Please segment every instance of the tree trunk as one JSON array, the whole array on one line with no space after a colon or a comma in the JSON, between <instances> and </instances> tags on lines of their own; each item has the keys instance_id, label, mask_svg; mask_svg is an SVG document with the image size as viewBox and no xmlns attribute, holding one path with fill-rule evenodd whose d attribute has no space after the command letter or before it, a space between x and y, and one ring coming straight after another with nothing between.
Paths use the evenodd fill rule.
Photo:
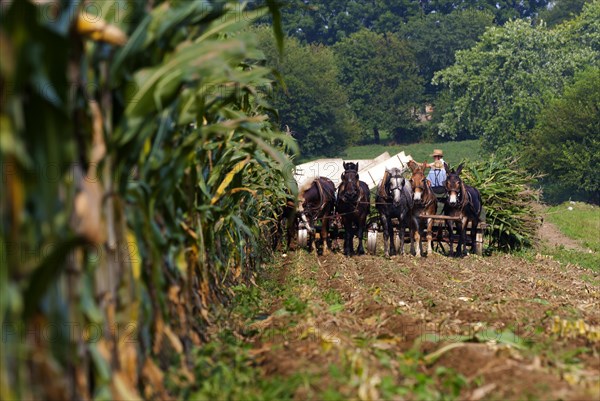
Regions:
<instances>
[{"instance_id":1,"label":"tree trunk","mask_svg":"<svg viewBox=\"0 0 600 401\"><path fill-rule=\"evenodd\" d=\"M379 131L377 127L375 127L373 128L374 142L375 144L379 144L380 142L380 135Z\"/></svg>"}]
</instances>

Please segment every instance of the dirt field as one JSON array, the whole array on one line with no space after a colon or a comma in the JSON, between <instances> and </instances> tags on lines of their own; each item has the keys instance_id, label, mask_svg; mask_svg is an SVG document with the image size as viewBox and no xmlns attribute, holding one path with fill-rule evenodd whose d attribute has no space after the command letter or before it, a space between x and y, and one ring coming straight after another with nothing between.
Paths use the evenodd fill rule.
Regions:
<instances>
[{"instance_id":1,"label":"dirt field","mask_svg":"<svg viewBox=\"0 0 600 401\"><path fill-rule=\"evenodd\" d=\"M535 399L600 399L600 275L570 265L564 266L542 255L530 261L507 255L454 259L436 255L427 258L400 256L388 260L382 257L367 256L348 258L338 254L321 257L303 252L296 252L276 261L270 271L260 318L246 320L244 330L252 330L252 359L264 377L290 377L302 373L307 379L295 389L293 399L466 399L470 400Z\"/></svg>"}]
</instances>

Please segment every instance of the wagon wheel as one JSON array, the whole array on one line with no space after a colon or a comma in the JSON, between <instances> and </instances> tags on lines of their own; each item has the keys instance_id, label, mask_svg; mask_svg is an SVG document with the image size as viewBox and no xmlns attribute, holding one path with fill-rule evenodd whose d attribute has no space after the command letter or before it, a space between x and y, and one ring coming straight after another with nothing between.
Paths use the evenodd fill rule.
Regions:
<instances>
[{"instance_id":1,"label":"wagon wheel","mask_svg":"<svg viewBox=\"0 0 600 401\"><path fill-rule=\"evenodd\" d=\"M393 240L394 242L395 249L396 249L398 254L402 253L401 252L400 247L400 235L404 236L404 232L401 232L400 229L396 228L394 228L393 233L393 238L389 240Z\"/></svg>"},{"instance_id":2,"label":"wagon wheel","mask_svg":"<svg viewBox=\"0 0 600 401\"><path fill-rule=\"evenodd\" d=\"M434 236L432 243L433 251L441 254L445 256L449 256L449 246L444 239L444 231L447 230L444 226L437 226L437 232ZM451 236L449 236L449 240L452 241Z\"/></svg>"},{"instance_id":3,"label":"wagon wheel","mask_svg":"<svg viewBox=\"0 0 600 401\"><path fill-rule=\"evenodd\" d=\"M377 240L378 232L374 230L368 230L367 247L368 251L371 255L375 255L376 253Z\"/></svg>"},{"instance_id":4,"label":"wagon wheel","mask_svg":"<svg viewBox=\"0 0 600 401\"><path fill-rule=\"evenodd\" d=\"M308 243L308 230L306 229L299 229L298 232L298 246L302 248L303 248L307 247Z\"/></svg>"}]
</instances>

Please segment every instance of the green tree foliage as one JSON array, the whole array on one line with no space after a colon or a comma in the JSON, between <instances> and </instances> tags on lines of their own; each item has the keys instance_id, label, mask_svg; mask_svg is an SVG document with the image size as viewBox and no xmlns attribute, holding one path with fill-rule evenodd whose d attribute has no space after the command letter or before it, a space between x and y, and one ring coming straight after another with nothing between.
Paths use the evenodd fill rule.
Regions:
<instances>
[{"instance_id":1,"label":"green tree foliage","mask_svg":"<svg viewBox=\"0 0 600 401\"><path fill-rule=\"evenodd\" d=\"M422 88L414 55L406 42L401 40L394 34L380 34L364 29L337 43L334 48L340 68L340 81L349 94L351 106L363 127L374 131L376 141L378 141L378 129L392 131L409 127L414 119L414 110L419 108L422 98Z\"/></svg>"},{"instance_id":2,"label":"green tree foliage","mask_svg":"<svg viewBox=\"0 0 600 401\"><path fill-rule=\"evenodd\" d=\"M437 13L428 14L420 18L412 18L406 24L400 25L399 35L408 41L415 51L419 67L419 73L424 80L426 87L426 92L430 94L435 91L437 87L431 85L431 81L435 72L454 64L456 51L473 47L485 29L493 24L493 14L488 11L481 11L474 9L467 9L452 12L446 15Z\"/></svg>"},{"instance_id":3,"label":"green tree foliage","mask_svg":"<svg viewBox=\"0 0 600 401\"><path fill-rule=\"evenodd\" d=\"M268 87L270 70L248 61L260 58L256 39L243 29L252 22L241 13L238 2L141 1L96 2L95 14L84 13L82 1L36 2L21 0L0 6L0 88L0 163L2 167L0 275L0 325L15 334L3 339L0 367L0 399L142 399L167 399L159 370L189 360L192 347L200 345L215 306L227 299L228 286L250 278L265 254L265 244L276 213L286 200L286 180L292 174L286 147L294 147L292 139L270 127L260 89ZM269 0L270 9L277 15L275 3ZM152 361L159 356L160 368Z\"/></svg>"},{"instance_id":4,"label":"green tree foliage","mask_svg":"<svg viewBox=\"0 0 600 401\"><path fill-rule=\"evenodd\" d=\"M580 13L583 7L586 2L591 2L591 0L556 0L549 3L548 8L544 9L539 12L538 19L546 22L548 26L553 26L575 17Z\"/></svg>"},{"instance_id":5,"label":"green tree foliage","mask_svg":"<svg viewBox=\"0 0 600 401\"><path fill-rule=\"evenodd\" d=\"M441 13L448 14L458 10L465 10L470 9L491 12L494 16L497 24L503 24L511 19L522 18L532 18L541 10L545 9L549 1L547 0L526 0L522 1L504 0L425 0L420 2L422 5L424 13Z\"/></svg>"},{"instance_id":6,"label":"green tree foliage","mask_svg":"<svg viewBox=\"0 0 600 401\"><path fill-rule=\"evenodd\" d=\"M510 146L527 140L525 135L535 124L537 115L550 97L561 93L565 85L571 81L575 72L600 60L596 46L599 15L595 9L587 13L583 13L581 18L567 26L550 30L541 25L533 26L522 20L511 21L503 27L490 27L474 48L457 52L455 65L435 74L434 82L446 85L450 94L450 106L438 128L441 135L453 138L466 134L483 137L485 149L494 150L502 149L510 153Z\"/></svg>"},{"instance_id":7,"label":"green tree foliage","mask_svg":"<svg viewBox=\"0 0 600 401\"><path fill-rule=\"evenodd\" d=\"M600 150L600 68L590 68L576 76L575 82L565 89L564 95L552 100L542 113L530 138L530 146L527 152L527 164L532 169L546 174L544 181L548 200L559 201L578 196L587 201L600 204L600 176L597 172L597 160Z\"/></svg>"},{"instance_id":8,"label":"green tree foliage","mask_svg":"<svg viewBox=\"0 0 600 401\"><path fill-rule=\"evenodd\" d=\"M376 0L372 1L350 0L289 0L282 12L286 33L308 43L321 43L329 45L333 44L364 28L381 33L398 31L405 24L429 15L444 15L463 10L473 10L484 11L494 16L494 21L498 24L503 24L511 19L535 17L538 11L546 8L548 0L531 0L523 1L501 0L424 0L420 1L410 0Z\"/></svg>"},{"instance_id":9,"label":"green tree foliage","mask_svg":"<svg viewBox=\"0 0 600 401\"><path fill-rule=\"evenodd\" d=\"M268 30L260 27L258 34L267 59L267 65L274 68L282 78L282 84L273 93L273 107L277 109L280 124L283 129L289 128L299 145L303 156L314 155L336 155L349 143L355 139L358 133L357 124L348 106L348 97L343 87L339 84L337 63L332 50L322 45L303 45L297 39L289 38L286 43L286 48L281 58L273 45L273 40Z\"/></svg>"},{"instance_id":10,"label":"green tree foliage","mask_svg":"<svg viewBox=\"0 0 600 401\"><path fill-rule=\"evenodd\" d=\"M420 14L421 10L418 2L410 0L379 0L366 2L358 0L292 0L282 10L286 33L308 43L319 43L331 45L347 37L363 28L372 29L379 32L384 32L392 30L397 26L409 18Z\"/></svg>"}]
</instances>

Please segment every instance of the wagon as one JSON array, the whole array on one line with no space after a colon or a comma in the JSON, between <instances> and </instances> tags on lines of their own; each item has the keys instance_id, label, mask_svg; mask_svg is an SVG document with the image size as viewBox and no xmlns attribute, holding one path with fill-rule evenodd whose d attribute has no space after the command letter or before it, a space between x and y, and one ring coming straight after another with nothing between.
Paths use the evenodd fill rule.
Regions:
<instances>
[{"instance_id":1,"label":"wagon","mask_svg":"<svg viewBox=\"0 0 600 401\"><path fill-rule=\"evenodd\" d=\"M446 224L448 220L458 222L461 218L446 216L439 213L434 215L420 215L421 220L433 219L432 238L432 246L434 251L441 253L445 255L449 255L450 243L457 245L459 240L459 234L455 225L455 231L449 234ZM382 230L380 223L380 216L376 213L369 216L367 235L367 249L370 254L375 255L377 248L377 241ZM475 253L482 256L483 250L484 233L488 225L483 221L478 224L475 240ZM403 233L399 233L399 224L396 219L392 219L394 226L394 239L397 249L400 244L400 235L404 235L405 244L410 242L410 232L407 227ZM469 223L466 230L466 237L465 246L472 246L471 239L472 228ZM421 233L421 240L426 242L426 229L422 229Z\"/></svg>"},{"instance_id":2,"label":"wagon","mask_svg":"<svg viewBox=\"0 0 600 401\"><path fill-rule=\"evenodd\" d=\"M362 180L372 189L376 187L381 180L386 169L396 167L404 169L412 157L401 152L391 157L387 152L374 159L357 161L362 167L359 171ZM342 159L323 159L300 165L296 167L295 177L299 186L308 179L321 175L328 177L337 185L339 181L339 177L343 171L342 164ZM449 254L450 243L457 244L460 236L455 232L449 234L446 225L446 220L458 221L458 218L445 216L440 213L441 209L438 207L437 215L422 215L421 219L433 218L433 245L434 251L444 254ZM370 215L367 222L366 243L367 251L371 254L375 254L379 235L382 231L379 214L375 212ZM298 224L298 246L305 247L311 242L310 233L305 223L300 220ZM477 228L475 250L477 254L481 255L483 251L483 241L484 233L487 227L483 217ZM328 236L333 239L343 239L344 231L342 227L329 229ZM471 232L472 228L468 226L466 232L467 236L465 246L471 246ZM399 234L398 224L395 224L394 237L399 245ZM315 222L315 240L318 236L321 227L319 222ZM410 241L409 229L404 232L405 243ZM426 232L421 232L421 239L426 242Z\"/></svg>"}]
</instances>

